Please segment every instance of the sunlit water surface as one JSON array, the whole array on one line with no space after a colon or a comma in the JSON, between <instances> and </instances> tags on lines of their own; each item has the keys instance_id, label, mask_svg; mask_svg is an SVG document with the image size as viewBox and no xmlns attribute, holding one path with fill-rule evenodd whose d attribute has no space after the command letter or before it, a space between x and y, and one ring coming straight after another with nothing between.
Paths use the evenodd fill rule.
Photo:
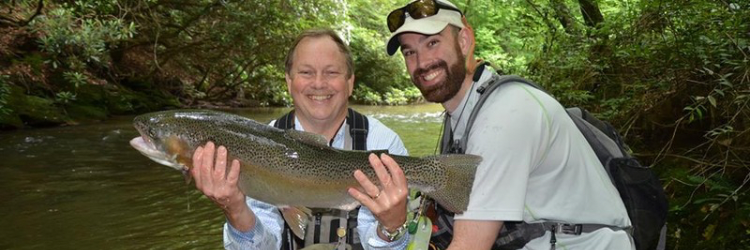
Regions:
<instances>
[{"instance_id":1,"label":"sunlit water surface","mask_svg":"<svg viewBox=\"0 0 750 250\"><path fill-rule=\"evenodd\" d=\"M138 135L131 123L133 117L116 117L101 123L66 127L0 132L0 249L216 249L222 247L221 231L224 220L221 212L192 185L187 185L179 172L153 162L130 147L128 141ZM355 106L354 108L383 122L400 135L411 155L423 156L434 153L440 129L442 109L438 104L393 107L373 106ZM290 109L281 108L259 108L229 111L263 122L269 122Z\"/></svg>"}]
</instances>

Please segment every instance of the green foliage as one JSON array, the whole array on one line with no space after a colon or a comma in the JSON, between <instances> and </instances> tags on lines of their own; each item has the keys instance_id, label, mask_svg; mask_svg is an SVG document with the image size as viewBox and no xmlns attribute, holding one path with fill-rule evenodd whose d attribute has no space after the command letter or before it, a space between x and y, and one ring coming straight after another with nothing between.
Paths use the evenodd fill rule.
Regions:
<instances>
[{"instance_id":1,"label":"green foliage","mask_svg":"<svg viewBox=\"0 0 750 250\"><path fill-rule=\"evenodd\" d=\"M377 93L370 88L365 85L358 85L353 92L352 98L355 102L370 105L377 105L382 103L382 97Z\"/></svg>"},{"instance_id":2,"label":"green foliage","mask_svg":"<svg viewBox=\"0 0 750 250\"><path fill-rule=\"evenodd\" d=\"M749 113L750 65L750 4L746 1L647 1L583 0L519 1L474 0L454 1L466 14L476 37L475 57L488 61L505 73L522 75L540 83L566 106L576 105L585 107L620 128L629 144L644 151L642 159L662 173L665 185L673 199L670 220L670 245L679 248L731 248L737 243L750 243L750 203L748 197L750 141ZM89 98L80 89L101 85L108 95L106 102L93 102L119 112L138 112L170 106L211 104L233 106L292 104L284 79L284 58L294 37L306 28L331 26L349 43L355 62L355 85L352 101L372 105L396 105L423 101L418 90L411 84L401 56L389 56L383 51L389 34L384 21L388 12L408 1L374 0L309 0L167 1L159 0L45 1L44 10L27 26L15 27L7 21L34 15L37 1L19 0L0 4L0 26L5 33L0 39L0 114L21 113L39 121L52 116L57 123L65 119L54 114L56 107L72 108ZM596 3L605 20L589 26L581 11L582 2ZM11 88L24 90L31 105L7 106ZM27 110L48 108L38 116Z\"/></svg>"},{"instance_id":3,"label":"green foliage","mask_svg":"<svg viewBox=\"0 0 750 250\"><path fill-rule=\"evenodd\" d=\"M71 92L65 91L60 92L56 93L55 97L55 101L60 104L65 105L69 104L76 100L76 94Z\"/></svg>"},{"instance_id":4,"label":"green foliage","mask_svg":"<svg viewBox=\"0 0 750 250\"><path fill-rule=\"evenodd\" d=\"M9 76L0 74L0 115L9 115L12 111L12 107L8 106L8 100L7 100L11 92L10 85L6 82Z\"/></svg>"},{"instance_id":5,"label":"green foliage","mask_svg":"<svg viewBox=\"0 0 750 250\"><path fill-rule=\"evenodd\" d=\"M349 44L355 60L357 88L368 87L365 92L374 91L381 95L391 93L390 88L403 89L412 86L405 69L403 57L398 55L390 56L385 53L385 43L390 34L385 24L384 18L394 5L391 1L352 1L348 3L347 23L351 26L351 40ZM366 102L374 102L373 98Z\"/></svg>"},{"instance_id":6,"label":"green foliage","mask_svg":"<svg viewBox=\"0 0 750 250\"><path fill-rule=\"evenodd\" d=\"M393 105L401 105L405 104L409 101L408 100L405 95L404 91L394 88L390 88L388 92L384 95L384 101L386 104Z\"/></svg>"},{"instance_id":7,"label":"green foliage","mask_svg":"<svg viewBox=\"0 0 750 250\"><path fill-rule=\"evenodd\" d=\"M83 74L78 72L72 72L68 71L63 73L63 78L69 83L73 85L75 89L77 89L88 82L88 78Z\"/></svg>"},{"instance_id":8,"label":"green foliage","mask_svg":"<svg viewBox=\"0 0 750 250\"><path fill-rule=\"evenodd\" d=\"M88 63L99 65L106 65L109 61L108 50L114 48L119 41L132 38L135 33L135 24L131 22L127 24L121 19L115 18L106 19L94 17L76 16L75 12L63 5L50 11L47 15L35 19L32 25L34 30L42 34L39 38L39 44L42 50L50 55L49 63L55 68L64 66L77 70L81 70L86 66L82 65Z\"/></svg>"}]
</instances>

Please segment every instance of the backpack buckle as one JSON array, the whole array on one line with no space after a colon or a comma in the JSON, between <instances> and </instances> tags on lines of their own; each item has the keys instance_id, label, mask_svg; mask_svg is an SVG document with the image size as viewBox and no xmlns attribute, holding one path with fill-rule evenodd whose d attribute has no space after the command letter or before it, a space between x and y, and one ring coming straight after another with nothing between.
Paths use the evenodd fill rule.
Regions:
<instances>
[{"instance_id":1,"label":"backpack buckle","mask_svg":"<svg viewBox=\"0 0 750 250\"><path fill-rule=\"evenodd\" d=\"M582 232L583 225L581 224L570 224L560 223L562 224L558 224L557 231L560 233L572 235L580 235Z\"/></svg>"}]
</instances>

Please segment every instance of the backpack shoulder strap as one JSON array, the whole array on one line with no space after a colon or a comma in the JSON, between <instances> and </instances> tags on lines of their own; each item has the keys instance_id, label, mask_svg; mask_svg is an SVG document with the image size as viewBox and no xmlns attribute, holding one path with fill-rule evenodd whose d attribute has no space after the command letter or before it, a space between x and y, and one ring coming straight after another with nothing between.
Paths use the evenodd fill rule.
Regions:
<instances>
[{"instance_id":1,"label":"backpack shoulder strap","mask_svg":"<svg viewBox=\"0 0 750 250\"><path fill-rule=\"evenodd\" d=\"M291 111L277 119L274 124L274 127L282 129L294 129L295 125L294 110L291 110Z\"/></svg>"},{"instance_id":2,"label":"backpack shoulder strap","mask_svg":"<svg viewBox=\"0 0 750 250\"><path fill-rule=\"evenodd\" d=\"M353 141L352 149L356 150L360 150L364 151L367 150L367 136L369 128L369 122L367 117L356 111L348 107L347 124L349 127L349 131Z\"/></svg>"},{"instance_id":3,"label":"backpack shoulder strap","mask_svg":"<svg viewBox=\"0 0 750 250\"><path fill-rule=\"evenodd\" d=\"M450 118L447 114L444 114L443 126L443 130L441 136L440 150L441 154L458 153L460 152L454 152L453 148L452 150L453 145L457 145L460 143L454 143L452 137L452 132Z\"/></svg>"},{"instance_id":4,"label":"backpack shoulder strap","mask_svg":"<svg viewBox=\"0 0 750 250\"><path fill-rule=\"evenodd\" d=\"M469 133L478 113L485 102L493 91L504 84L512 82L517 82L525 84L544 91L539 85L527 79L514 75L493 75L493 77L478 87L476 91L480 94L479 99L471 111L469 118L468 118L463 138L457 141L458 145L457 146L461 153L466 149Z\"/></svg>"}]
</instances>

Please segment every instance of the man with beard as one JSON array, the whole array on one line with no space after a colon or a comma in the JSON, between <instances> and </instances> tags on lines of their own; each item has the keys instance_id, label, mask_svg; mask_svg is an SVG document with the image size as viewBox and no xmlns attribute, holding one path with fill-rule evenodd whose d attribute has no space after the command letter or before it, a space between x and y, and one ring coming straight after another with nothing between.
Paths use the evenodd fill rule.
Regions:
<instances>
[{"instance_id":1,"label":"man with beard","mask_svg":"<svg viewBox=\"0 0 750 250\"><path fill-rule=\"evenodd\" d=\"M630 221L622 200L594 152L561 105L545 92L521 82L504 83L490 94L478 112L469 133L465 133L470 114L475 107L486 83L498 81L499 75L481 64L477 67L473 58L474 34L460 10L450 2L443 0L416 0L391 12L386 19L392 34L387 44L387 51L391 56L400 48L412 81L428 101L441 103L447 111L446 125L450 128L443 135L443 153L462 153L480 155L483 159L476 173L468 208L464 213L453 215L437 206L438 217L432 220L439 228L433 231L431 242L437 249L556 249L634 249L633 241L628 232ZM517 221L542 228L528 241L512 241L515 245L504 244L506 230L512 231ZM394 226L406 222L402 216L381 221L384 236L397 232ZM368 195L349 190L353 196L366 205L372 202ZM467 140L466 148L457 148L457 140ZM363 187L372 186L371 180L363 179L359 181ZM383 160L382 164L397 170L393 162ZM368 194L379 193L375 190L367 190ZM372 211L375 216L379 216L378 211ZM530 236L519 231L514 231L525 236Z\"/></svg>"}]
</instances>

